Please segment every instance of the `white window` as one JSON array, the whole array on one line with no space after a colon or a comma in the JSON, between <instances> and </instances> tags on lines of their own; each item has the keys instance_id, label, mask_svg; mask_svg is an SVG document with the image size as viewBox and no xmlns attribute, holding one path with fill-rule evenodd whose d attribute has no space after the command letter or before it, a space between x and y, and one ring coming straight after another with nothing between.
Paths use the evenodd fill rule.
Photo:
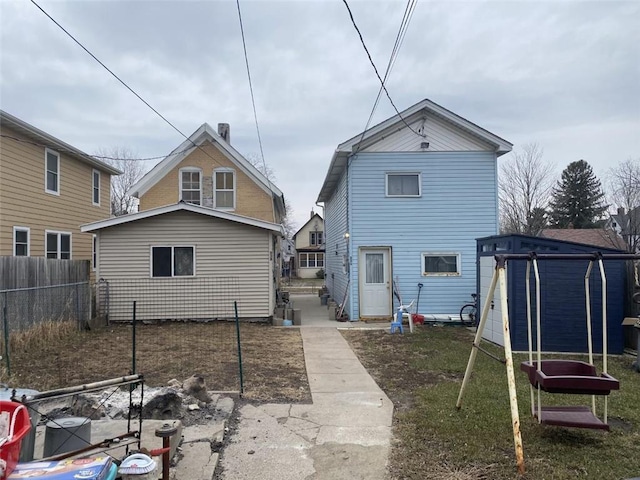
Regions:
<instances>
[{"instance_id":1,"label":"white window","mask_svg":"<svg viewBox=\"0 0 640 480\"><path fill-rule=\"evenodd\" d=\"M321 231L312 231L314 232L310 232L310 245L315 246L321 246L323 242L323 232Z\"/></svg>"},{"instance_id":2,"label":"white window","mask_svg":"<svg viewBox=\"0 0 640 480\"><path fill-rule=\"evenodd\" d=\"M434 252L428 252L426 253L422 253L422 275L427 276L460 276L460 253L444 252L445 253Z\"/></svg>"},{"instance_id":3,"label":"white window","mask_svg":"<svg viewBox=\"0 0 640 480\"><path fill-rule=\"evenodd\" d=\"M167 277L190 276L195 276L195 246L151 246L151 277Z\"/></svg>"},{"instance_id":4,"label":"white window","mask_svg":"<svg viewBox=\"0 0 640 480\"><path fill-rule=\"evenodd\" d=\"M299 264L300 268L324 268L324 253L299 253Z\"/></svg>"},{"instance_id":5,"label":"white window","mask_svg":"<svg viewBox=\"0 0 640 480\"><path fill-rule=\"evenodd\" d=\"M59 195L60 191L60 157L58 153L49 149L45 149L45 191L52 194Z\"/></svg>"},{"instance_id":6,"label":"white window","mask_svg":"<svg viewBox=\"0 0 640 480\"><path fill-rule=\"evenodd\" d=\"M202 177L200 168L187 167L180 169L180 183L179 187L180 191L180 200L191 204L200 205L202 204Z\"/></svg>"},{"instance_id":7,"label":"white window","mask_svg":"<svg viewBox=\"0 0 640 480\"><path fill-rule=\"evenodd\" d=\"M96 270L97 260L97 235L93 233L92 238L92 270L94 271Z\"/></svg>"},{"instance_id":8,"label":"white window","mask_svg":"<svg viewBox=\"0 0 640 480\"><path fill-rule=\"evenodd\" d=\"M27 227L13 226L13 256L30 256L30 229Z\"/></svg>"},{"instance_id":9,"label":"white window","mask_svg":"<svg viewBox=\"0 0 640 480\"><path fill-rule=\"evenodd\" d=\"M391 197L417 197L421 196L421 175L418 173L386 173L386 196Z\"/></svg>"},{"instance_id":10,"label":"white window","mask_svg":"<svg viewBox=\"0 0 640 480\"><path fill-rule=\"evenodd\" d=\"M71 259L72 246L71 243L71 233L65 232L45 231L45 240L46 258L57 259Z\"/></svg>"},{"instance_id":11,"label":"white window","mask_svg":"<svg viewBox=\"0 0 640 480\"><path fill-rule=\"evenodd\" d=\"M92 201L93 205L100 206L100 172L94 169L92 173Z\"/></svg>"},{"instance_id":12,"label":"white window","mask_svg":"<svg viewBox=\"0 0 640 480\"><path fill-rule=\"evenodd\" d=\"M235 171L231 169L222 168L214 170L214 204L215 208L232 210L235 209Z\"/></svg>"}]
</instances>

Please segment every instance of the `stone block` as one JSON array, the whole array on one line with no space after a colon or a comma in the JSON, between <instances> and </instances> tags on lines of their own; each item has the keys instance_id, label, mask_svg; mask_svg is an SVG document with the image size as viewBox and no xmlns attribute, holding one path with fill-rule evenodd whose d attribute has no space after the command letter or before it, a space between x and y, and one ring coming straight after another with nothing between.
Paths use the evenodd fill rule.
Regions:
<instances>
[{"instance_id":1,"label":"stone block","mask_svg":"<svg viewBox=\"0 0 640 480\"><path fill-rule=\"evenodd\" d=\"M293 309L292 311L292 315L293 325L301 326L302 313L301 309Z\"/></svg>"},{"instance_id":2,"label":"stone block","mask_svg":"<svg viewBox=\"0 0 640 480\"><path fill-rule=\"evenodd\" d=\"M338 309L336 305L332 305L334 306L330 306L328 310L328 319L331 320L336 320L336 314Z\"/></svg>"}]
</instances>

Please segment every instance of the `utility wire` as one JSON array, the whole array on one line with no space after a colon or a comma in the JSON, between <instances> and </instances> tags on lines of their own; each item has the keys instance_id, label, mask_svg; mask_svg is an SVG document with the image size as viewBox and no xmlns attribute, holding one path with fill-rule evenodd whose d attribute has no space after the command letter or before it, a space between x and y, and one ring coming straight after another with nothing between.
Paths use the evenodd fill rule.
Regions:
<instances>
[{"instance_id":1,"label":"utility wire","mask_svg":"<svg viewBox=\"0 0 640 480\"><path fill-rule=\"evenodd\" d=\"M264 175L269 183L269 188L272 190L271 182L267 173L267 167L264 155L263 146L261 138L258 120L254 94L249 64L243 23L240 5L240 1L236 0L240 28L244 55L252 104L256 129L262 161L265 173ZM273 211L274 223L276 222L275 207Z\"/></svg>"},{"instance_id":2,"label":"utility wire","mask_svg":"<svg viewBox=\"0 0 640 480\"><path fill-rule=\"evenodd\" d=\"M384 81L380 75L377 68L365 43L361 32L355 21L354 17L347 0L342 0L347 9L352 23L360 39L362 45L364 49L380 83L385 92L388 99L401 120L412 132L419 136L424 137L424 134L421 134L412 128L401 115L400 112L393 101L385 85Z\"/></svg>"},{"instance_id":3,"label":"utility wire","mask_svg":"<svg viewBox=\"0 0 640 480\"><path fill-rule=\"evenodd\" d=\"M417 0L408 0L405 9L392 51L388 62L383 80L375 101L366 124L356 148L356 154L360 150L365 133L368 129L379 103L379 102L383 89L392 70L403 42L417 2Z\"/></svg>"}]
</instances>

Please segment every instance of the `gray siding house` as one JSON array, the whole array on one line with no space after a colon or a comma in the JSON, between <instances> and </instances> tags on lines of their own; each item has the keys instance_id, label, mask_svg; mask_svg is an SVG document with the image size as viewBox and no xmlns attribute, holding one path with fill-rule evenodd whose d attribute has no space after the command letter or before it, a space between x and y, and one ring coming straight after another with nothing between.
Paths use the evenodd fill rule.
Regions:
<instances>
[{"instance_id":1,"label":"gray siding house","mask_svg":"<svg viewBox=\"0 0 640 480\"><path fill-rule=\"evenodd\" d=\"M395 282L405 305L418 296L419 283L423 285L419 305L420 313L437 316L454 315L476 289L476 238L498 234L497 158L511 151L513 144L427 99L338 145L317 200L325 206L326 283L331 296L339 303L343 303L350 320L373 318L389 318L399 303L393 294Z\"/></svg>"}]
</instances>

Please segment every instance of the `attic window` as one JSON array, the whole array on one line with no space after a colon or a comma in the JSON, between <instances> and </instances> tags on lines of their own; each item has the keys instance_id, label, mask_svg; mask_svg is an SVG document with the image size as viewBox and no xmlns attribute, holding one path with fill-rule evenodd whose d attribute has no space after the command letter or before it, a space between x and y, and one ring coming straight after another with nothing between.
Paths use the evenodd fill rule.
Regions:
<instances>
[{"instance_id":1,"label":"attic window","mask_svg":"<svg viewBox=\"0 0 640 480\"><path fill-rule=\"evenodd\" d=\"M189 203L197 205L201 205L202 191L202 177L200 169L191 167L180 169L180 200Z\"/></svg>"},{"instance_id":2,"label":"attic window","mask_svg":"<svg viewBox=\"0 0 640 480\"><path fill-rule=\"evenodd\" d=\"M214 196L215 208L230 210L235 209L235 172L233 169L216 169L214 172Z\"/></svg>"}]
</instances>

